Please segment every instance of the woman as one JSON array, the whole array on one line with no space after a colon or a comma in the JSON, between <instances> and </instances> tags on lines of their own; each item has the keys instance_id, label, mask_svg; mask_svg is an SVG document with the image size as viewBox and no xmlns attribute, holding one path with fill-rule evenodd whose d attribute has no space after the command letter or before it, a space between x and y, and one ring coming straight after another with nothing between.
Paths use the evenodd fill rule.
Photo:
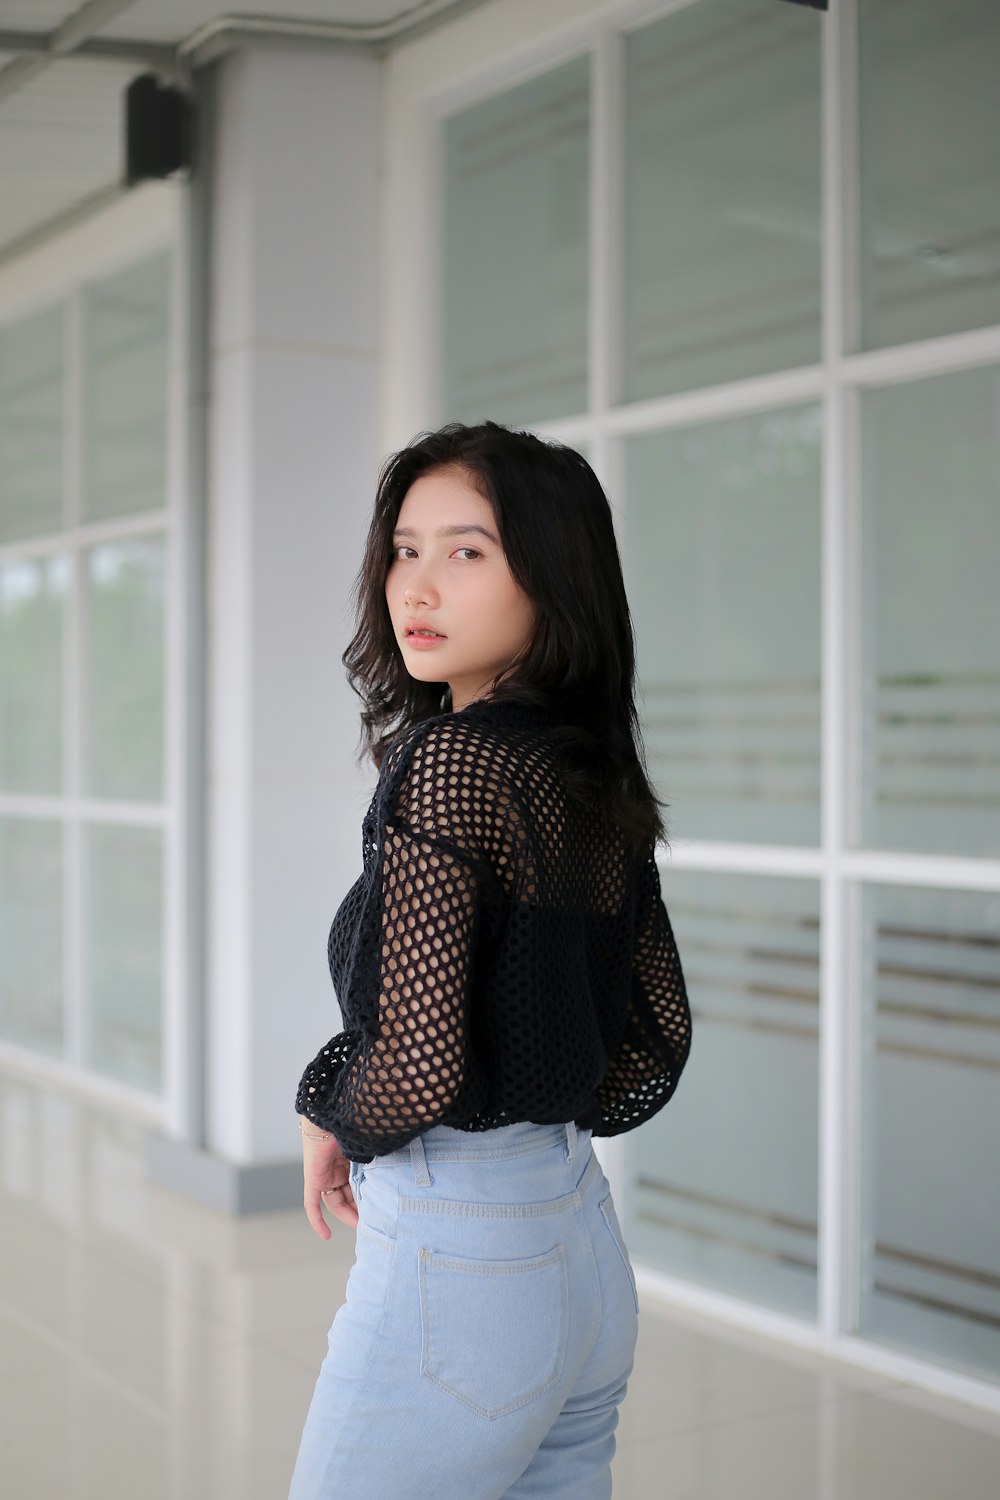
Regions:
<instances>
[{"instance_id":1,"label":"woman","mask_svg":"<svg viewBox=\"0 0 1000 1500\"><path fill-rule=\"evenodd\" d=\"M589 464L575 451L489 422L423 434L384 465L357 590L359 628L342 659L363 702L364 745L380 772L363 828L364 872L338 910L329 936L329 964L346 1026L305 1069L296 1100L303 1140L306 1216L321 1238L331 1236L321 1205L357 1230L356 1256L309 1409L291 1487L291 1500L362 1494L366 1500L593 1500L610 1495L614 1433L636 1346L638 1296L609 1189L590 1141L638 1127L670 1099L690 1049L690 1010L653 853L664 826L642 760L634 697L634 641L609 504Z\"/></svg>"}]
</instances>

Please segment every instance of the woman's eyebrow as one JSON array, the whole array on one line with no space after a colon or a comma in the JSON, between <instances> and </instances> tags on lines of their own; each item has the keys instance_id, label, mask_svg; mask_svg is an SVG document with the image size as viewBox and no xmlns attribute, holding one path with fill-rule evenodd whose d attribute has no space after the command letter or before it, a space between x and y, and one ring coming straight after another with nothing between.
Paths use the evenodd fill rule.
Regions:
<instances>
[{"instance_id":1,"label":"woman's eyebrow","mask_svg":"<svg viewBox=\"0 0 1000 1500\"><path fill-rule=\"evenodd\" d=\"M482 535L495 544L499 546L499 538L487 528L481 525L471 523L469 524L458 524L439 527L434 534L440 537L449 537L471 532L477 533ZM414 538L419 534L411 528L396 527L392 536Z\"/></svg>"}]
</instances>

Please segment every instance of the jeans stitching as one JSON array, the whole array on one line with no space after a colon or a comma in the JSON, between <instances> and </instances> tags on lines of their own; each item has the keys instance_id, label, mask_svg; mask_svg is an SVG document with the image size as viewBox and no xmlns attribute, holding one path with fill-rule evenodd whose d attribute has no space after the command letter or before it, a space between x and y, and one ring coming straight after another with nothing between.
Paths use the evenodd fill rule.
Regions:
<instances>
[{"instance_id":1,"label":"jeans stitching","mask_svg":"<svg viewBox=\"0 0 1000 1500\"><path fill-rule=\"evenodd\" d=\"M631 1288L637 1314L639 1313L638 1293L633 1272L622 1243L607 1210L607 1206L611 1201L611 1193L608 1193L601 1201L599 1206L606 1225L613 1239L627 1273Z\"/></svg>"},{"instance_id":2,"label":"jeans stitching","mask_svg":"<svg viewBox=\"0 0 1000 1500\"><path fill-rule=\"evenodd\" d=\"M404 1211L488 1218L509 1218L542 1216L581 1206L582 1197L601 1168L595 1153L591 1154L577 1188L559 1198L536 1204L500 1204L470 1203L464 1200L431 1199L398 1195L398 1207L400 1212Z\"/></svg>"},{"instance_id":3,"label":"jeans stitching","mask_svg":"<svg viewBox=\"0 0 1000 1500\"><path fill-rule=\"evenodd\" d=\"M440 1269L473 1274L504 1275L520 1275L529 1274L566 1259L565 1247L561 1245L554 1250L539 1257L530 1258L528 1262L520 1261L480 1261L446 1255L424 1249L420 1249L420 1258L427 1266L432 1264Z\"/></svg>"},{"instance_id":4,"label":"jeans stitching","mask_svg":"<svg viewBox=\"0 0 1000 1500\"><path fill-rule=\"evenodd\" d=\"M537 1204L495 1204L413 1198L400 1195L399 1206L401 1211L493 1219L515 1219L541 1217L565 1212L571 1208L578 1208L581 1203L580 1192L575 1191L560 1198Z\"/></svg>"},{"instance_id":5,"label":"jeans stitching","mask_svg":"<svg viewBox=\"0 0 1000 1500\"><path fill-rule=\"evenodd\" d=\"M566 1140L564 1136L560 1139L518 1146L500 1147L483 1151L475 1151L453 1150L447 1147L425 1147L425 1154L428 1161L500 1160L532 1154L561 1144Z\"/></svg>"},{"instance_id":6,"label":"jeans stitching","mask_svg":"<svg viewBox=\"0 0 1000 1500\"><path fill-rule=\"evenodd\" d=\"M395 1243L392 1239L372 1227L366 1225L360 1218L355 1230L363 1235L369 1242L379 1246L391 1253Z\"/></svg>"},{"instance_id":7,"label":"jeans stitching","mask_svg":"<svg viewBox=\"0 0 1000 1500\"><path fill-rule=\"evenodd\" d=\"M439 1161L471 1161L498 1160L530 1154L556 1146L564 1146L566 1141L565 1126L557 1126L551 1135L539 1141L536 1137L529 1138L524 1144L494 1147L483 1151L469 1150L458 1144L449 1145L429 1143L422 1137L424 1154L428 1162ZM395 1165L401 1163L410 1164L411 1158L410 1145L377 1157L364 1165L372 1166L375 1162ZM577 1129L578 1147L580 1138L585 1133ZM471 1142L475 1133L466 1132ZM574 1153L574 1160L578 1153L578 1148Z\"/></svg>"},{"instance_id":8,"label":"jeans stitching","mask_svg":"<svg viewBox=\"0 0 1000 1500\"><path fill-rule=\"evenodd\" d=\"M427 1368L429 1357L429 1310L425 1269L433 1260L447 1268L456 1267L478 1271L481 1263L454 1260L420 1249L418 1274L421 1317L421 1375L451 1397L490 1420L506 1415L530 1403L558 1383L563 1371L569 1340L569 1303L566 1246L560 1245L556 1251L551 1252L529 1267L516 1269L539 1270L556 1263L561 1264L560 1289L561 1322L559 1347L552 1376L515 1400L495 1409L485 1407L451 1386ZM504 1263L484 1263L503 1267Z\"/></svg>"}]
</instances>

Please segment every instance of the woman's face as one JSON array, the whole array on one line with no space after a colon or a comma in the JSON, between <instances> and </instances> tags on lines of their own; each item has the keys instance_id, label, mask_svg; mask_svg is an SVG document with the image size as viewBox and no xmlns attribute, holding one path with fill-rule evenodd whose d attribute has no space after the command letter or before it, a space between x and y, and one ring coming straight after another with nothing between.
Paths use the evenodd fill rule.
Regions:
<instances>
[{"instance_id":1,"label":"woman's face","mask_svg":"<svg viewBox=\"0 0 1000 1500\"><path fill-rule=\"evenodd\" d=\"M449 682L455 711L477 698L530 641L534 626L534 605L510 574L490 505L470 484L460 469L445 469L421 476L411 486L403 499L393 539L394 555L385 584L387 605L405 666L412 677L425 682ZM419 622L440 634L428 644L408 632Z\"/></svg>"}]
</instances>

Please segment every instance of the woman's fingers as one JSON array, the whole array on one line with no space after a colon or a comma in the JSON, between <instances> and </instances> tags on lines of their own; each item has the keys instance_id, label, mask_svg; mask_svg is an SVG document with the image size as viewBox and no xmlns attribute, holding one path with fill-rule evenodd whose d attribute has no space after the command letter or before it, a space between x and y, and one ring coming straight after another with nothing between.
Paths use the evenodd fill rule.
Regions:
<instances>
[{"instance_id":1,"label":"woman's fingers","mask_svg":"<svg viewBox=\"0 0 1000 1500\"><path fill-rule=\"evenodd\" d=\"M323 1206L335 1217L351 1227L356 1227L359 1217L349 1180L341 1179L324 1188L314 1183L305 1183L303 1200L306 1216L311 1226L322 1239L330 1239L331 1231L323 1215Z\"/></svg>"},{"instance_id":2,"label":"woman's fingers","mask_svg":"<svg viewBox=\"0 0 1000 1500\"><path fill-rule=\"evenodd\" d=\"M351 1163L343 1154L336 1139L330 1134L317 1146L308 1135L303 1134L304 1206L307 1218L314 1231L324 1240L331 1238L331 1231L323 1215L324 1206L337 1218L351 1227L356 1226L359 1218L350 1183Z\"/></svg>"},{"instance_id":3,"label":"woman's fingers","mask_svg":"<svg viewBox=\"0 0 1000 1500\"><path fill-rule=\"evenodd\" d=\"M322 1240L331 1239L331 1230L323 1215L322 1206L323 1189L332 1187L349 1175L350 1165L343 1156L336 1138L331 1134L317 1140L303 1131L302 1138L304 1186L303 1203L308 1223Z\"/></svg>"},{"instance_id":4,"label":"woman's fingers","mask_svg":"<svg viewBox=\"0 0 1000 1500\"><path fill-rule=\"evenodd\" d=\"M307 1185L304 1191L304 1207L309 1224L322 1239L326 1240L330 1238L332 1233L323 1216L321 1204L321 1191L317 1188L312 1188Z\"/></svg>"},{"instance_id":5,"label":"woman's fingers","mask_svg":"<svg viewBox=\"0 0 1000 1500\"><path fill-rule=\"evenodd\" d=\"M352 1191L349 1184L344 1185L325 1190L321 1194L324 1206L338 1219L351 1227L356 1227L359 1217Z\"/></svg>"},{"instance_id":6,"label":"woman's fingers","mask_svg":"<svg viewBox=\"0 0 1000 1500\"><path fill-rule=\"evenodd\" d=\"M349 1183L331 1188L323 1189L306 1187L304 1194L304 1205L309 1224L323 1240L331 1238L331 1231L323 1215L323 1207L350 1227L356 1227L359 1216Z\"/></svg>"}]
</instances>

